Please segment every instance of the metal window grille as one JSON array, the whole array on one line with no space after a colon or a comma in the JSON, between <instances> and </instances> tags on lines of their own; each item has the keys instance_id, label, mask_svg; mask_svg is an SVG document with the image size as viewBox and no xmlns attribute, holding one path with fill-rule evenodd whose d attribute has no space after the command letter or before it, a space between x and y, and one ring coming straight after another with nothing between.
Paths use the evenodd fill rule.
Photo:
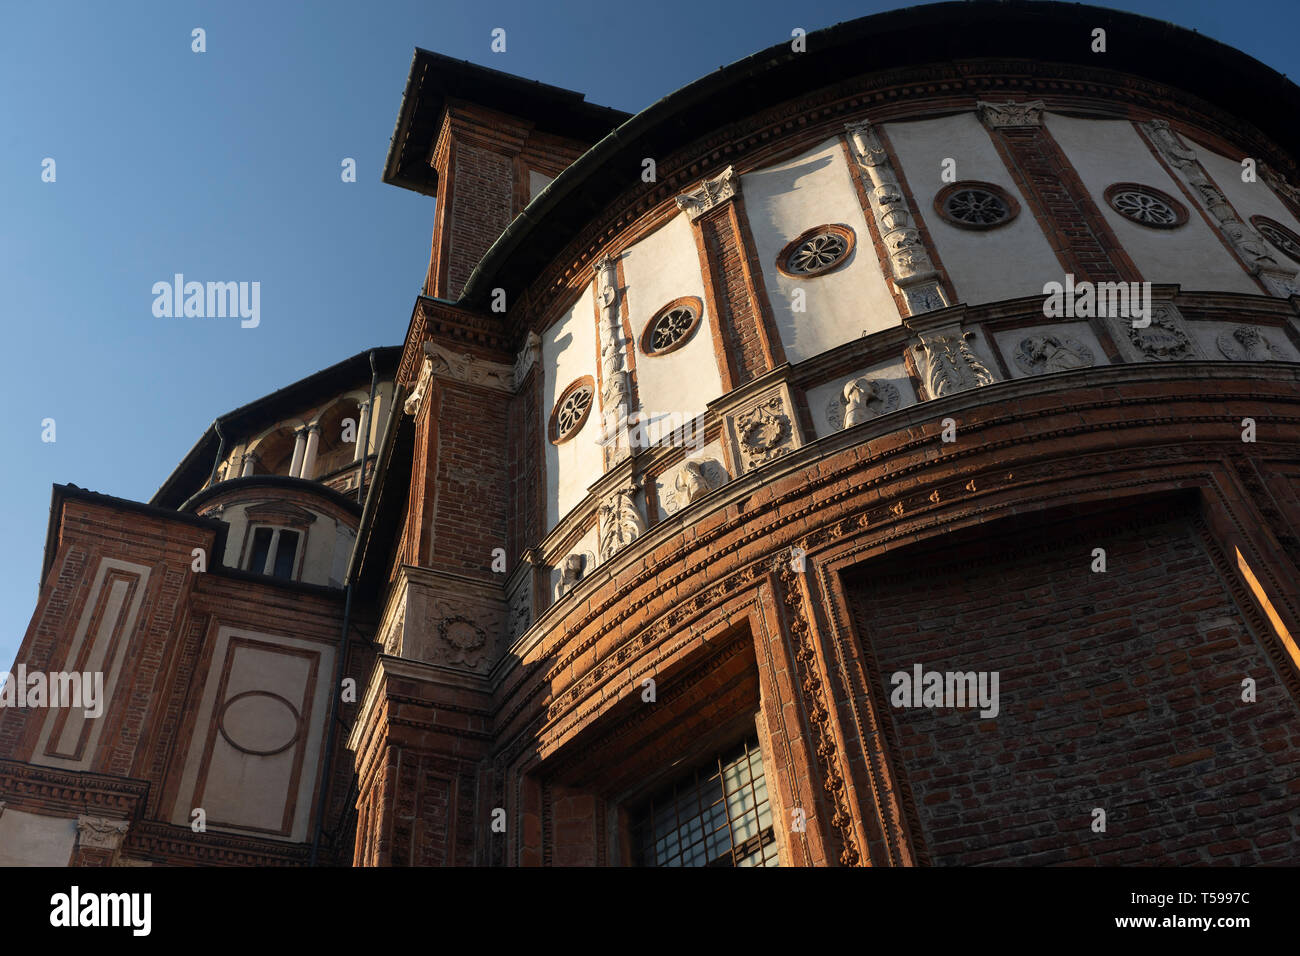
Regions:
<instances>
[{"instance_id":1,"label":"metal window grille","mask_svg":"<svg viewBox=\"0 0 1300 956\"><path fill-rule=\"evenodd\" d=\"M632 837L640 866L779 866L771 802L768 796L761 755L756 739L751 738L729 751L722 752L655 796L633 820Z\"/></svg>"}]
</instances>

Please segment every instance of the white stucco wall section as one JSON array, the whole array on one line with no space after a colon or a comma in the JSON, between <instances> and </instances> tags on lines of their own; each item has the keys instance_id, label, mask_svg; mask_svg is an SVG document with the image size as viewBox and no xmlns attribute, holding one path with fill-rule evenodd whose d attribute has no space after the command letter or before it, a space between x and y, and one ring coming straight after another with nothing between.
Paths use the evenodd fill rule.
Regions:
<instances>
[{"instance_id":1,"label":"white stucco wall section","mask_svg":"<svg viewBox=\"0 0 1300 956\"><path fill-rule=\"evenodd\" d=\"M543 173L533 170L529 170L529 182L530 200L538 195L554 178Z\"/></svg>"},{"instance_id":2,"label":"white stucco wall section","mask_svg":"<svg viewBox=\"0 0 1300 956\"><path fill-rule=\"evenodd\" d=\"M1215 290L1256 293L1260 291L1158 161L1130 122L1064 116L1046 113L1044 121L1124 249L1147 282L1178 284L1185 290ZM1117 182L1131 182L1160 189L1188 207L1188 223L1175 229L1157 229L1136 224L1114 211L1104 199L1105 189Z\"/></svg>"},{"instance_id":3,"label":"white stucco wall section","mask_svg":"<svg viewBox=\"0 0 1300 956\"><path fill-rule=\"evenodd\" d=\"M596 322L591 287L588 286L566 315L543 333L541 364L544 373L540 428L545 451L547 514L546 527L548 531L586 496L587 489L603 472L603 455L598 441L600 433L599 394L594 397L595 406L575 437L558 446L550 442L548 429L551 412L560 394L575 379L588 374L597 379L597 361Z\"/></svg>"},{"instance_id":4,"label":"white stucco wall section","mask_svg":"<svg viewBox=\"0 0 1300 956\"><path fill-rule=\"evenodd\" d=\"M1245 222L1253 215L1263 215L1275 220L1294 231L1300 232L1300 223L1262 178L1256 169L1256 181L1252 183L1242 182L1242 167L1240 162L1223 156L1194 142L1189 142L1204 167ZM1295 265L1291 260L1270 246L1281 264L1287 266ZM1260 293L1259 287L1252 284L1252 291Z\"/></svg>"},{"instance_id":5,"label":"white stucco wall section","mask_svg":"<svg viewBox=\"0 0 1300 956\"><path fill-rule=\"evenodd\" d=\"M776 326L788 360L795 364L867 333L899 325L899 312L881 270L838 136L834 137L793 159L742 176L742 192ZM855 251L841 268L821 276L797 279L780 274L775 263L784 245L805 231L821 224L846 224L856 233ZM793 313L791 296L796 287L805 290L806 312Z\"/></svg>"},{"instance_id":6,"label":"white stucco wall section","mask_svg":"<svg viewBox=\"0 0 1300 956\"><path fill-rule=\"evenodd\" d=\"M884 124L884 131L892 144L916 204L915 214L926 225L941 261L952 282L958 303L978 304L1042 293L1045 282L1060 281L1064 271L1024 197L996 150L987 131L974 113L964 113L941 118ZM946 184L941 178L945 159L954 159L956 180L978 180L1000 186L1017 199L1021 207L1019 216L1006 225L985 232L958 228L942 220L934 208L934 198Z\"/></svg>"},{"instance_id":7,"label":"white stucco wall section","mask_svg":"<svg viewBox=\"0 0 1300 956\"><path fill-rule=\"evenodd\" d=\"M682 296L695 296L703 303L705 291L692 224L687 216L680 214L628 250L621 260L625 285L624 290L636 353L637 388L642 411L652 413L679 413L689 417L705 412L706 403L722 394L722 386L713 339L714 316L705 313L687 345L661 356L646 356L640 349L641 336L650 320L667 303Z\"/></svg>"},{"instance_id":8,"label":"white stucco wall section","mask_svg":"<svg viewBox=\"0 0 1300 956\"><path fill-rule=\"evenodd\" d=\"M5 808L0 814L0 867L34 866L49 867L68 867L77 836L77 819L44 816Z\"/></svg>"}]
</instances>

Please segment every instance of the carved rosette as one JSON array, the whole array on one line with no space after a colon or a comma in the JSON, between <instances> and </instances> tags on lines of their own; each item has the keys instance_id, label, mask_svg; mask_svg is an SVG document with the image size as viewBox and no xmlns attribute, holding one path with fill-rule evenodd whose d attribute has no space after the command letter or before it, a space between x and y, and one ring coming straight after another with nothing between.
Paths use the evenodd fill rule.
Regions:
<instances>
[{"instance_id":1,"label":"carved rosette","mask_svg":"<svg viewBox=\"0 0 1300 956\"><path fill-rule=\"evenodd\" d=\"M729 166L718 175L710 179L705 179L697 189L679 195L676 200L677 207L685 212L693 222L706 212L722 204L738 195L740 191L740 178L733 166Z\"/></svg>"},{"instance_id":2,"label":"carved rosette","mask_svg":"<svg viewBox=\"0 0 1300 956\"><path fill-rule=\"evenodd\" d=\"M1172 303L1153 303L1150 325L1135 328L1130 320L1115 317L1111 318L1112 337L1118 342L1130 361L1172 361L1201 358L1200 353L1187 331L1181 315Z\"/></svg>"},{"instance_id":3,"label":"carved rosette","mask_svg":"<svg viewBox=\"0 0 1300 956\"><path fill-rule=\"evenodd\" d=\"M1277 259L1261 235L1249 224L1242 221L1224 195L1211 180L1193 149L1185 145L1165 120L1156 119L1140 124L1142 130L1161 155L1191 187L1191 191L1211 214L1230 246L1253 275L1257 276L1272 294L1283 298L1300 293L1300 275Z\"/></svg>"},{"instance_id":4,"label":"carved rosette","mask_svg":"<svg viewBox=\"0 0 1300 956\"><path fill-rule=\"evenodd\" d=\"M749 471L792 452L802 445L793 409L793 403L787 389L782 385L741 406L727 416L727 427L733 449L733 461L741 462L741 471Z\"/></svg>"},{"instance_id":5,"label":"carved rosette","mask_svg":"<svg viewBox=\"0 0 1300 956\"><path fill-rule=\"evenodd\" d=\"M1017 102L1011 100L1000 103L977 101L977 109L981 121L990 129L1037 127L1042 126L1042 115L1046 102L1040 100Z\"/></svg>"},{"instance_id":6,"label":"carved rosette","mask_svg":"<svg viewBox=\"0 0 1300 956\"><path fill-rule=\"evenodd\" d=\"M115 852L120 848L129 829L129 821L83 815L78 817L77 823L78 843L79 847L100 849Z\"/></svg>"},{"instance_id":7,"label":"carved rosette","mask_svg":"<svg viewBox=\"0 0 1300 956\"><path fill-rule=\"evenodd\" d=\"M637 485L633 484L614 491L607 496L598 509L599 532L601 557L607 561L646 531L646 524L635 501Z\"/></svg>"},{"instance_id":8,"label":"carved rosette","mask_svg":"<svg viewBox=\"0 0 1300 956\"><path fill-rule=\"evenodd\" d=\"M826 408L826 419L831 428L837 430L850 427L896 410L900 406L901 397L897 387L887 381L865 377L857 377L846 382L840 394L831 399Z\"/></svg>"},{"instance_id":9,"label":"carved rosette","mask_svg":"<svg viewBox=\"0 0 1300 956\"><path fill-rule=\"evenodd\" d=\"M968 343L976 333L953 328L921 334L919 344L914 345L928 393L932 399L996 382L998 378L978 357Z\"/></svg>"},{"instance_id":10,"label":"carved rosette","mask_svg":"<svg viewBox=\"0 0 1300 956\"><path fill-rule=\"evenodd\" d=\"M938 274L914 224L914 213L909 207L884 145L870 123L865 121L846 125L846 129L858 163L871 185L868 191L868 199L888 255L896 291L903 295L909 315L946 307L947 303L938 280Z\"/></svg>"},{"instance_id":11,"label":"carved rosette","mask_svg":"<svg viewBox=\"0 0 1300 956\"><path fill-rule=\"evenodd\" d=\"M1095 360L1091 349L1071 336L1056 334L1029 335L1019 342L1013 353L1013 359L1018 367L1028 375L1046 374L1093 366Z\"/></svg>"}]
</instances>

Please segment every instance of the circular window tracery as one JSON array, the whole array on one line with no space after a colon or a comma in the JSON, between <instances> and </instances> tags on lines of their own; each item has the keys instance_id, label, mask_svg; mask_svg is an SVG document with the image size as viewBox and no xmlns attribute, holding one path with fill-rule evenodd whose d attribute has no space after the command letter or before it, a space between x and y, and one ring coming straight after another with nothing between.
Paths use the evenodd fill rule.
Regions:
<instances>
[{"instance_id":1,"label":"circular window tracery","mask_svg":"<svg viewBox=\"0 0 1300 956\"><path fill-rule=\"evenodd\" d=\"M662 355L682 347L692 338L700 325L703 308L701 300L693 295L675 299L663 306L647 324L640 341L641 351L647 355Z\"/></svg>"},{"instance_id":2,"label":"circular window tracery","mask_svg":"<svg viewBox=\"0 0 1300 956\"><path fill-rule=\"evenodd\" d=\"M1003 188L991 183L976 181L960 181L946 186L935 196L934 207L943 220L956 227L974 230L987 230L996 228L1011 222L1019 213L1019 202Z\"/></svg>"},{"instance_id":3,"label":"circular window tracery","mask_svg":"<svg viewBox=\"0 0 1300 956\"><path fill-rule=\"evenodd\" d=\"M1152 228L1175 228L1184 224L1188 217L1186 208L1171 196L1152 187L1133 183L1116 183L1107 188L1104 197L1112 209L1131 221Z\"/></svg>"},{"instance_id":4,"label":"circular window tracery","mask_svg":"<svg viewBox=\"0 0 1300 956\"><path fill-rule=\"evenodd\" d=\"M1265 216L1256 215L1250 217L1250 222L1267 241L1285 255L1296 262L1300 262L1300 235L1280 223Z\"/></svg>"},{"instance_id":5,"label":"circular window tracery","mask_svg":"<svg viewBox=\"0 0 1300 956\"><path fill-rule=\"evenodd\" d=\"M825 224L802 233L783 248L777 259L777 267L784 275L799 278L821 275L836 269L845 262L854 248L855 235L849 227L839 224Z\"/></svg>"},{"instance_id":6,"label":"circular window tracery","mask_svg":"<svg viewBox=\"0 0 1300 956\"><path fill-rule=\"evenodd\" d=\"M549 425L550 439L553 444L561 444L574 437L584 424L590 413L593 403L595 388L594 381L591 376L583 376L572 383L562 392L552 411Z\"/></svg>"}]
</instances>

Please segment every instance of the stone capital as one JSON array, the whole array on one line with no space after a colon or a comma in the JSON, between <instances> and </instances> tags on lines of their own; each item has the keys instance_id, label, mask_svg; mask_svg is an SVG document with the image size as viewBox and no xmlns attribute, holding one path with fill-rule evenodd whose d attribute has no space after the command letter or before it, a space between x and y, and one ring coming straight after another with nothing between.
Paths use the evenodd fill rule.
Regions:
<instances>
[{"instance_id":1,"label":"stone capital","mask_svg":"<svg viewBox=\"0 0 1300 956\"><path fill-rule=\"evenodd\" d=\"M736 197L740 192L740 178L733 166L729 166L713 178L703 180L700 186L677 197L676 201L678 208L685 212L693 222L706 212Z\"/></svg>"},{"instance_id":2,"label":"stone capital","mask_svg":"<svg viewBox=\"0 0 1300 956\"><path fill-rule=\"evenodd\" d=\"M1045 104L1043 100L1025 101L1009 101L1001 103L978 101L977 106L980 118L988 128L995 129L1025 127L1037 127L1042 125L1041 119Z\"/></svg>"},{"instance_id":3,"label":"stone capital","mask_svg":"<svg viewBox=\"0 0 1300 956\"><path fill-rule=\"evenodd\" d=\"M129 828L129 823L124 820L82 815L77 818L78 846L115 851L120 848Z\"/></svg>"}]
</instances>

